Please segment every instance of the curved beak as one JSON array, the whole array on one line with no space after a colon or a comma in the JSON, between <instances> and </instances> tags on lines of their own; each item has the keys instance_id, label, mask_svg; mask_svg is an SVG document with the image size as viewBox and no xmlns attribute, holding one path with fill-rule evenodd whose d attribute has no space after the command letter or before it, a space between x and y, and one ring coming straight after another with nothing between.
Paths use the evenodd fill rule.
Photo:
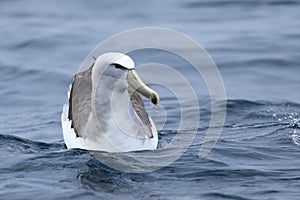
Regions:
<instances>
[{"instance_id":1,"label":"curved beak","mask_svg":"<svg viewBox=\"0 0 300 200\"><path fill-rule=\"evenodd\" d=\"M157 93L146 85L145 84L140 78L134 69L130 69L128 72L127 76L127 80L130 86L131 87L142 95L149 99L154 105L158 105L159 103L159 97Z\"/></svg>"}]
</instances>

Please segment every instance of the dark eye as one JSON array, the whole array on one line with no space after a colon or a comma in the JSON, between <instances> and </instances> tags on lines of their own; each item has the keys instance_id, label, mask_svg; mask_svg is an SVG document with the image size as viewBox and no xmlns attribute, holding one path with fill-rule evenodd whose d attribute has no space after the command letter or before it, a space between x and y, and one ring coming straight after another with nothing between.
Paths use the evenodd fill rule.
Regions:
<instances>
[{"instance_id":1,"label":"dark eye","mask_svg":"<svg viewBox=\"0 0 300 200\"><path fill-rule=\"evenodd\" d=\"M114 68L126 70L126 69L128 69L123 66L118 64L112 64L116 67Z\"/></svg>"}]
</instances>

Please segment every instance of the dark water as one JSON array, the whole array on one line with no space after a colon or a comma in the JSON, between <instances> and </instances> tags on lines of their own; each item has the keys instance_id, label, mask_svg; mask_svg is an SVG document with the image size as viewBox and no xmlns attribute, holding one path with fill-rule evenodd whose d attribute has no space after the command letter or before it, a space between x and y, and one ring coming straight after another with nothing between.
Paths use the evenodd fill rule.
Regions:
<instances>
[{"instance_id":1,"label":"dark water","mask_svg":"<svg viewBox=\"0 0 300 200\"><path fill-rule=\"evenodd\" d=\"M300 2L295 0L237 1L214 0L210 1L150 1L146 3L139 1L9 1L1 0L0 5L0 131L0 199L181 199L298 199L300 195L300 122ZM128 29L146 26L158 26L175 29L189 35L205 47L216 63L224 80L227 96L227 115L225 125L218 143L204 160L197 157L204 136L207 130L210 117L209 97L201 90L198 94L201 111L201 121L197 136L193 143L181 158L171 165L155 172L143 174L121 172L113 170L99 162L86 151L65 149L60 124L60 115L63 105L66 101L66 91L74 73L78 70L81 63L90 50L109 36ZM159 131L160 145L170 142L178 126L179 117L175 99L164 95L160 102L167 107L168 117L165 129ZM148 54L141 52L134 59L147 60ZM156 53L152 58L163 59L162 54ZM177 63L169 59L169 64ZM158 148L157 153L164 151Z\"/></svg>"}]
</instances>

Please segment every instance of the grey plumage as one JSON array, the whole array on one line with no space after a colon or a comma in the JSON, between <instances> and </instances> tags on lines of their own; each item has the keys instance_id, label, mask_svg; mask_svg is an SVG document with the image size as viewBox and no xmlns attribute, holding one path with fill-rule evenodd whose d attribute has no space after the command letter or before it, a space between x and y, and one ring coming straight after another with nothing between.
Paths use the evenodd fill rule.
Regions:
<instances>
[{"instance_id":1,"label":"grey plumage","mask_svg":"<svg viewBox=\"0 0 300 200\"><path fill-rule=\"evenodd\" d=\"M92 67L94 66L91 66L88 70L81 72L77 73L73 78L72 88L71 88L69 100L69 110L68 119L72 121L72 127L75 131L77 137L82 137L83 135L82 134L84 130L84 128L87 123L89 115L91 111L91 102L92 82L91 77L92 71Z\"/></svg>"}]
</instances>

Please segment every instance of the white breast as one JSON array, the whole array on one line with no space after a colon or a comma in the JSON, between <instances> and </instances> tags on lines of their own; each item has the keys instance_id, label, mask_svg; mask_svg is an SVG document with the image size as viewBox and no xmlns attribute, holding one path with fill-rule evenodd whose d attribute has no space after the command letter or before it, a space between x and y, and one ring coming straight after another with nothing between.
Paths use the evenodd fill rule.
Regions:
<instances>
[{"instance_id":1,"label":"white breast","mask_svg":"<svg viewBox=\"0 0 300 200\"><path fill-rule=\"evenodd\" d=\"M119 125L112 119L109 120L109 128L105 134L104 133L105 137L98 137L91 140L88 138L83 138L77 137L75 132L71 127L71 121L68 120L68 105L64 105L63 112L61 116L61 120L64 140L67 148L74 148L90 150L112 152L123 152L143 150L152 150L157 148L158 138L157 131L153 122L151 119L153 138L147 138L143 139L134 137L127 134L120 130Z\"/></svg>"}]
</instances>

